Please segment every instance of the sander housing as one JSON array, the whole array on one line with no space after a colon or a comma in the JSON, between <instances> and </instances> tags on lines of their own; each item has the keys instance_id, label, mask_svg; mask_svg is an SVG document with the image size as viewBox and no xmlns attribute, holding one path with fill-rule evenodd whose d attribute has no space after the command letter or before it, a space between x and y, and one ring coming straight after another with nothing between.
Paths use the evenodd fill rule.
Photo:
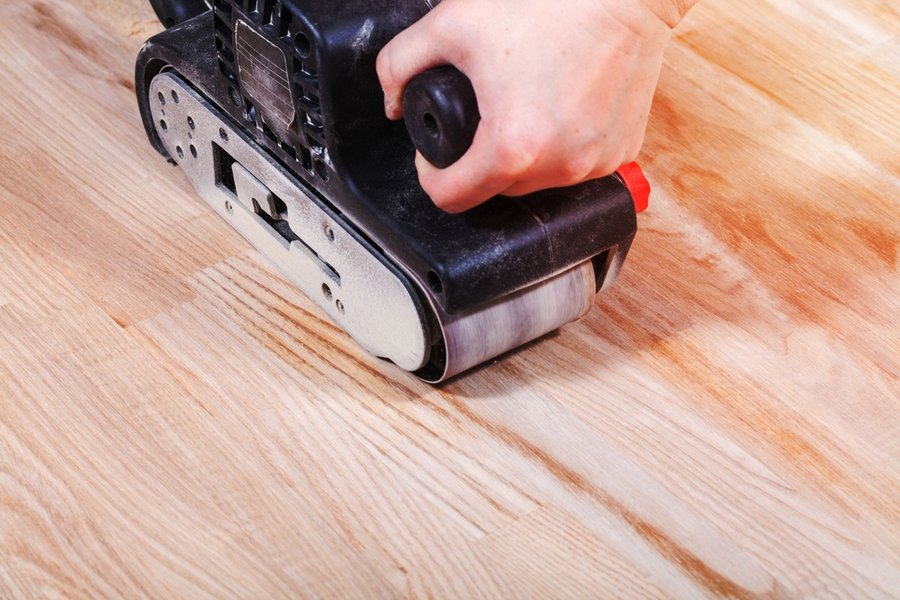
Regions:
<instances>
[{"instance_id":1,"label":"sander housing","mask_svg":"<svg viewBox=\"0 0 900 600\"><path fill-rule=\"evenodd\" d=\"M167 29L146 42L136 61L136 88L142 119L152 146L184 171L200 195L367 351L431 382L441 381L576 320L591 308L596 293L610 285L621 269L636 230L636 207L643 207L649 190L637 165L628 165L613 175L567 188L548 190L518 198L496 198L460 215L439 210L420 187L413 160L416 148L437 167L449 165L467 149L478 123L477 100L466 77L450 66L415 77L404 94L404 123L388 121L383 112L383 96L375 71L375 56L390 39L426 14L432 3L419 0L157 0L151 3Z\"/></svg>"}]
</instances>

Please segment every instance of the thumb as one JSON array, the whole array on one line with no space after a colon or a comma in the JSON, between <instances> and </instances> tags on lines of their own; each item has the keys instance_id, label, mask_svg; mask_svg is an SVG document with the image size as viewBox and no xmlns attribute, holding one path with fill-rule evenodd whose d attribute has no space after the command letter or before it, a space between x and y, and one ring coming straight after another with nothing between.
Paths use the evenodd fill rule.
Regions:
<instances>
[{"instance_id":1,"label":"thumb","mask_svg":"<svg viewBox=\"0 0 900 600\"><path fill-rule=\"evenodd\" d=\"M402 95L408 81L418 74L430 68L450 63L443 49L447 46L441 42L434 25L436 13L441 10L442 4L435 9L398 35L381 50L376 61L376 70L385 95L385 111L388 118L395 120L402 117Z\"/></svg>"}]
</instances>

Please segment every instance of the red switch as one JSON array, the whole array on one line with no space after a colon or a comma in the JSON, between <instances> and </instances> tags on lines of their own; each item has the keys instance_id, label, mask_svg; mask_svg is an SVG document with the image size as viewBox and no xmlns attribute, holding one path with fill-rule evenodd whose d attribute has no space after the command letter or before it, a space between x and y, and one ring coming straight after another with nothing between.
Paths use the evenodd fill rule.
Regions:
<instances>
[{"instance_id":1,"label":"red switch","mask_svg":"<svg viewBox=\"0 0 900 600\"><path fill-rule=\"evenodd\" d=\"M635 209L637 213L643 212L649 206L649 198L651 190L650 185L637 162L630 162L620 167L615 173L622 181L631 194L635 205Z\"/></svg>"}]
</instances>

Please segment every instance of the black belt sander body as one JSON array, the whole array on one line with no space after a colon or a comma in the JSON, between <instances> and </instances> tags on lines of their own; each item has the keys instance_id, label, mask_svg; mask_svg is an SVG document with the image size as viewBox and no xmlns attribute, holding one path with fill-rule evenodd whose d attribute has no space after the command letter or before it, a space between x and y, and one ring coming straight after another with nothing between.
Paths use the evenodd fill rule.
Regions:
<instances>
[{"instance_id":1,"label":"black belt sander body","mask_svg":"<svg viewBox=\"0 0 900 600\"><path fill-rule=\"evenodd\" d=\"M517 198L496 198L464 214L448 214L435 207L419 185L413 159L416 145L437 166L451 162L467 148L479 119L469 80L448 67L423 74L408 86L404 104L406 126L386 119L374 64L378 51L395 35L423 16L433 3L426 0L158 0L151 3L167 29L146 42L137 59L136 88L143 121L152 146L184 170L200 195L366 350L432 382L441 381L547 333L587 313L597 292L611 284L619 272L636 231L636 206L646 201L646 182L635 165L606 178Z\"/></svg>"}]
</instances>

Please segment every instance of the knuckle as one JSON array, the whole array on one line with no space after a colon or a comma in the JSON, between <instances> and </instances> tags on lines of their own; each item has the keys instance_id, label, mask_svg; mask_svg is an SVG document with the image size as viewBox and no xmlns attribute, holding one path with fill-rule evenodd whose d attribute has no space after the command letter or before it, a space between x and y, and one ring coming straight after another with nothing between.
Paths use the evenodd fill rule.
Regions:
<instances>
[{"instance_id":1,"label":"knuckle","mask_svg":"<svg viewBox=\"0 0 900 600\"><path fill-rule=\"evenodd\" d=\"M420 170L419 175L419 182L421 187L436 205L443 208L443 205L452 203L453 198L448 192L445 186L440 184L431 169L426 170Z\"/></svg>"},{"instance_id":2,"label":"knuckle","mask_svg":"<svg viewBox=\"0 0 900 600\"><path fill-rule=\"evenodd\" d=\"M394 60L395 46L389 42L379 53L376 58L376 72L383 88L387 91L391 87L395 85L396 79L396 61Z\"/></svg>"},{"instance_id":3,"label":"knuckle","mask_svg":"<svg viewBox=\"0 0 900 600\"><path fill-rule=\"evenodd\" d=\"M636 158L640 146L632 143L630 144L624 144L619 147L611 148L597 164L595 171L597 177L609 175L617 170L623 165L632 161Z\"/></svg>"},{"instance_id":4,"label":"knuckle","mask_svg":"<svg viewBox=\"0 0 900 600\"><path fill-rule=\"evenodd\" d=\"M435 9L429 14L427 28L428 26L428 33L435 42L442 42L455 39L460 31L459 20L456 16L454 10L441 10Z\"/></svg>"},{"instance_id":5,"label":"knuckle","mask_svg":"<svg viewBox=\"0 0 900 600\"><path fill-rule=\"evenodd\" d=\"M627 161L623 161L621 157L614 157L604 162L603 162L597 170L597 176L605 176L609 175L613 173Z\"/></svg>"},{"instance_id":6,"label":"knuckle","mask_svg":"<svg viewBox=\"0 0 900 600\"><path fill-rule=\"evenodd\" d=\"M571 155L563 165L561 174L564 184L573 185L589 179L597 167L597 161L594 155L584 152Z\"/></svg>"},{"instance_id":7,"label":"knuckle","mask_svg":"<svg viewBox=\"0 0 900 600\"><path fill-rule=\"evenodd\" d=\"M499 169L512 176L520 176L525 174L536 166L548 143L547 137L539 128L517 127L500 134L496 152L496 156Z\"/></svg>"},{"instance_id":8,"label":"knuckle","mask_svg":"<svg viewBox=\"0 0 900 600\"><path fill-rule=\"evenodd\" d=\"M446 173L435 170L427 169L419 173L420 185L435 205L444 211L450 213L459 213L473 206L477 200L477 192L470 186L468 177L448 177Z\"/></svg>"},{"instance_id":9,"label":"knuckle","mask_svg":"<svg viewBox=\"0 0 900 600\"><path fill-rule=\"evenodd\" d=\"M453 214L457 214L463 212L470 207L458 201L435 201L435 205L439 208L445 212Z\"/></svg>"},{"instance_id":10,"label":"knuckle","mask_svg":"<svg viewBox=\"0 0 900 600\"><path fill-rule=\"evenodd\" d=\"M457 193L449 192L443 188L425 187L426 192L436 206L446 212L453 213L461 212L465 208L462 204L462 200Z\"/></svg>"}]
</instances>

